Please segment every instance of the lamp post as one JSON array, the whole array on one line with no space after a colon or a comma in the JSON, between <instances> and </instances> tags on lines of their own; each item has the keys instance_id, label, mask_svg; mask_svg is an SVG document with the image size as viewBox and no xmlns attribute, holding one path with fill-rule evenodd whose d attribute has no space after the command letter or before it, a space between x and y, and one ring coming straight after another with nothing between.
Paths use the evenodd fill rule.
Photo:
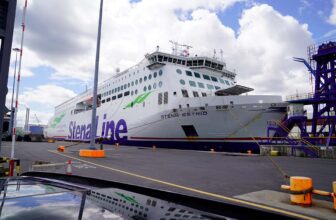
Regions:
<instances>
[{"instance_id":1,"label":"lamp post","mask_svg":"<svg viewBox=\"0 0 336 220\"><path fill-rule=\"evenodd\" d=\"M96 150L95 144L96 130L96 122L97 124L96 118L97 98L97 92L98 76L99 68L100 48L101 33L102 19L102 14L103 4L103 0L100 1L99 21L98 27L97 42L96 52L95 71L94 77L93 96L92 116L91 121L91 129L90 142L89 149L92 150Z\"/></svg>"},{"instance_id":2,"label":"lamp post","mask_svg":"<svg viewBox=\"0 0 336 220\"><path fill-rule=\"evenodd\" d=\"M17 60L18 52L22 51L18 48L13 48L13 52L14 51L16 52L15 63L14 72L13 85L12 90L11 107L11 114L9 127L8 131L9 129L9 135L12 135L12 130L14 118L14 110L15 112L14 108L13 103L14 105L14 93L15 89L16 75Z\"/></svg>"}]
</instances>

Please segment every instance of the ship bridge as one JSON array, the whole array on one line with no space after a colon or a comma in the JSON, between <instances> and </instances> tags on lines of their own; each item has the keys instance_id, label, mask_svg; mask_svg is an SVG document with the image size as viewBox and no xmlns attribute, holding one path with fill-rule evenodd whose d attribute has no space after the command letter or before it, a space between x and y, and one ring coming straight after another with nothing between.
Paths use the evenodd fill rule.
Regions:
<instances>
[{"instance_id":1,"label":"ship bridge","mask_svg":"<svg viewBox=\"0 0 336 220\"><path fill-rule=\"evenodd\" d=\"M190 68L191 69L200 69L198 70L206 69L208 70L217 72L221 74L221 76L224 76L234 80L236 73L230 71L226 69L226 64L223 62L213 58L205 57L200 57L196 56L194 57L182 56L165 53L158 51L155 52L150 54L148 54L145 56L149 62L149 65L146 67L152 70L153 69L157 69L167 64L165 63L172 63L186 66Z\"/></svg>"}]
</instances>

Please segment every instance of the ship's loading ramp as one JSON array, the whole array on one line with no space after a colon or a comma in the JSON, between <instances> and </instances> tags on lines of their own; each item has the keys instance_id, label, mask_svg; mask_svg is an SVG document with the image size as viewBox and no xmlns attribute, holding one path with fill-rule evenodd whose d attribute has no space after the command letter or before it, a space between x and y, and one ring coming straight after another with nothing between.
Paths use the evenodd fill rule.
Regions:
<instances>
[{"instance_id":1,"label":"ship's loading ramp","mask_svg":"<svg viewBox=\"0 0 336 220\"><path fill-rule=\"evenodd\" d=\"M269 136L273 136L269 140L269 144L278 144L281 142L291 146L292 154L298 149L313 157L318 157L321 148L332 150L336 145L336 128L335 130L336 119L336 41L330 41L319 45L315 45L308 47L308 61L301 58L294 58L295 61L302 62L308 69L314 83L314 92L306 94L299 94L287 97L289 104L287 114L281 121L274 121L269 123L268 130ZM312 117L308 118L303 106L311 106L312 111ZM299 132L299 136L293 137L290 133L295 126Z\"/></svg>"}]
</instances>

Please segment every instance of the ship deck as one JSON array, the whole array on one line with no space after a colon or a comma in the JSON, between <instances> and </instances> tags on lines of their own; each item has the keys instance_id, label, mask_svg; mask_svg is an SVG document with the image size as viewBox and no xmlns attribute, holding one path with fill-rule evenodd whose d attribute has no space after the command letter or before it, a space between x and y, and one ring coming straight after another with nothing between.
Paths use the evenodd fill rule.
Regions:
<instances>
[{"instance_id":1,"label":"ship deck","mask_svg":"<svg viewBox=\"0 0 336 220\"><path fill-rule=\"evenodd\" d=\"M330 201L330 209L310 213L306 210L314 210L314 208L305 208L289 205L289 194L280 191L280 184L289 184L278 169L290 176L306 176L312 178L314 188L331 192L332 182L336 180L336 160L292 157L271 157L278 167L266 156L238 154L231 154L216 152L194 151L153 148L120 146L119 148L105 144L106 158L87 158L79 157L79 149L88 148L88 144L80 144L66 148L66 152L61 153L56 150L59 145L69 145L74 143L66 142L46 143L18 142L15 151L16 158L21 158L22 173L28 171L35 161L43 161L53 163L65 162L70 159L74 162L72 169L73 175L78 175L121 182L166 190L215 200L236 202L247 201L267 206L273 206L284 210L289 213L296 212L302 212L303 217L307 215L317 218L325 218L336 217ZM11 142L2 142L1 156L9 156ZM332 200L314 196L314 201L324 203ZM64 173L64 168L49 171ZM266 200L270 194L273 200ZM276 195L279 197L279 201L275 201Z\"/></svg>"}]
</instances>

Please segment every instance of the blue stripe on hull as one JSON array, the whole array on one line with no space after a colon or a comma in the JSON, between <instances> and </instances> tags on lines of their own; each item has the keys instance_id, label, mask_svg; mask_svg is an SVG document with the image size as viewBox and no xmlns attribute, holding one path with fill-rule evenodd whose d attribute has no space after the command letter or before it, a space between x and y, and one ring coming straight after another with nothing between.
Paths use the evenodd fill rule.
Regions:
<instances>
[{"instance_id":1,"label":"blue stripe on hull","mask_svg":"<svg viewBox=\"0 0 336 220\"><path fill-rule=\"evenodd\" d=\"M158 148L180 149L187 150L195 150L208 151L213 148L215 151L230 152L247 153L248 150L250 150L254 153L260 153L258 144L254 142L210 142L188 141L149 141L151 140L145 141L138 141L128 140L118 144L125 145L134 146L149 147L153 147L154 144ZM108 144L115 144L115 141L106 140L101 143Z\"/></svg>"}]
</instances>

